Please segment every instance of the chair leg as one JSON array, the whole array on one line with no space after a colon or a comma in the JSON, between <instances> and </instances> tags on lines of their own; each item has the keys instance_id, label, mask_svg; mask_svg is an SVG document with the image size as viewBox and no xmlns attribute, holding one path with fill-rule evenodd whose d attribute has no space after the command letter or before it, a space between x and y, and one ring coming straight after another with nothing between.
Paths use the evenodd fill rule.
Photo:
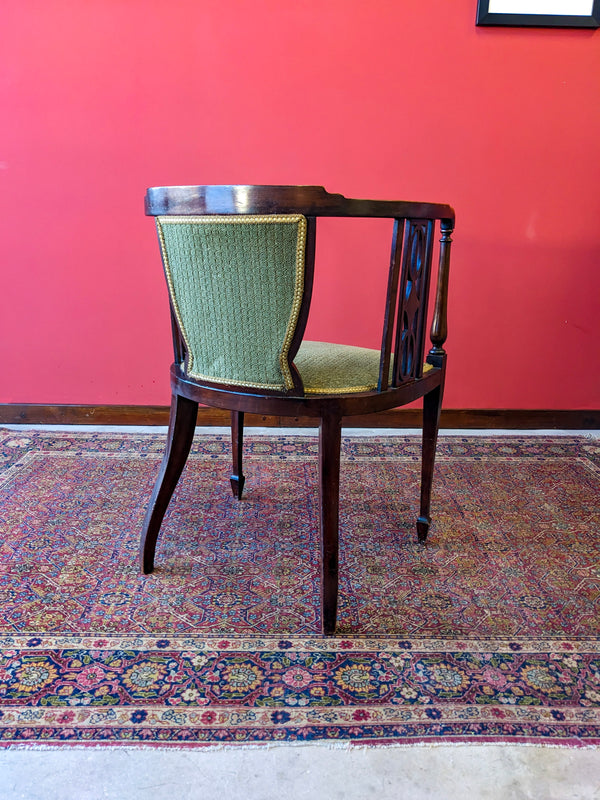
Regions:
<instances>
[{"instance_id":1,"label":"chair leg","mask_svg":"<svg viewBox=\"0 0 600 800\"><path fill-rule=\"evenodd\" d=\"M245 482L245 477L242 472L243 450L244 416L244 412L238 411L231 411L231 424L232 446L233 471L230 480L233 496L239 500L241 500L243 490Z\"/></svg>"},{"instance_id":2,"label":"chair leg","mask_svg":"<svg viewBox=\"0 0 600 800\"><path fill-rule=\"evenodd\" d=\"M162 521L189 454L196 426L198 403L179 395L174 394L172 398L167 446L146 514L143 526L140 547L140 565L143 573L148 574L153 571L156 545Z\"/></svg>"},{"instance_id":3,"label":"chair leg","mask_svg":"<svg viewBox=\"0 0 600 800\"><path fill-rule=\"evenodd\" d=\"M338 592L338 547L339 501L340 454L341 438L341 418L337 416L324 416L321 420L319 436L320 516L321 550L321 588L322 630L325 635L334 635L336 625Z\"/></svg>"},{"instance_id":4,"label":"chair leg","mask_svg":"<svg viewBox=\"0 0 600 800\"><path fill-rule=\"evenodd\" d=\"M431 492L440 416L442 401L443 388L441 385L424 396L423 417L422 460L421 485L420 512L417 522L418 543L425 544L431 520L430 515L430 508Z\"/></svg>"}]
</instances>

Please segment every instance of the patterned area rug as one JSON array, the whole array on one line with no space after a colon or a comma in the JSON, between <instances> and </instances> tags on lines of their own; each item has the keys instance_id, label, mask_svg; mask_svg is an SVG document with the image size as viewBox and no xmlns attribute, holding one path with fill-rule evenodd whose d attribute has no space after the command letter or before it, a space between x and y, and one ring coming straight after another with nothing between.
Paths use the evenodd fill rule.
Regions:
<instances>
[{"instance_id":1,"label":"patterned area rug","mask_svg":"<svg viewBox=\"0 0 600 800\"><path fill-rule=\"evenodd\" d=\"M420 448L418 437L346 438L343 442L339 629L336 638L323 639L319 630L317 447L315 437L247 436L245 498L240 504L230 496L228 436L199 436L164 523L153 576L141 576L137 564L138 533L165 443L162 434L18 432L0 429L0 741L4 746L72 743L176 745L327 741L370 744L465 741L600 744L600 441L582 438L442 438L438 448L431 529L427 548L416 546Z\"/></svg>"}]
</instances>

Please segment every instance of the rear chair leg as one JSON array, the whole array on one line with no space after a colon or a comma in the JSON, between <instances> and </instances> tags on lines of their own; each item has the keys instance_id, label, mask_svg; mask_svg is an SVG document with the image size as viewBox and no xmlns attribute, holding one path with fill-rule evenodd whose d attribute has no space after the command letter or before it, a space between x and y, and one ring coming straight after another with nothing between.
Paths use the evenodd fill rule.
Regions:
<instances>
[{"instance_id":1,"label":"rear chair leg","mask_svg":"<svg viewBox=\"0 0 600 800\"><path fill-rule=\"evenodd\" d=\"M233 496L241 501L245 481L245 477L242 472L243 452L244 412L238 411L231 411L231 418L232 453L233 467L233 471L230 480Z\"/></svg>"},{"instance_id":2,"label":"rear chair leg","mask_svg":"<svg viewBox=\"0 0 600 800\"><path fill-rule=\"evenodd\" d=\"M148 507L143 526L140 545L140 565L143 572L147 574L153 571L156 545L162 521L188 456L193 439L196 424L198 404L182 396L174 394L172 397L169 428L166 450Z\"/></svg>"},{"instance_id":3,"label":"rear chair leg","mask_svg":"<svg viewBox=\"0 0 600 800\"><path fill-rule=\"evenodd\" d=\"M425 544L431 520L430 515L430 504L432 483L442 400L442 385L438 387L424 396L423 420L422 459L421 486L420 511L417 523L418 540L420 544Z\"/></svg>"}]
</instances>

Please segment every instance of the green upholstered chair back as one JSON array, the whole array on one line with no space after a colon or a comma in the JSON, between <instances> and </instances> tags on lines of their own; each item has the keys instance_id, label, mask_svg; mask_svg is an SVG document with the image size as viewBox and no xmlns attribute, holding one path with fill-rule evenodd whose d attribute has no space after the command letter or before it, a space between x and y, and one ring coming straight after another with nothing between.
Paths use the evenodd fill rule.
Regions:
<instances>
[{"instance_id":1,"label":"green upholstered chair back","mask_svg":"<svg viewBox=\"0 0 600 800\"><path fill-rule=\"evenodd\" d=\"M304 291L307 218L299 214L276 215L200 216L157 216L156 221L172 308L185 349L185 372L191 377L219 383L284 392L294 387L290 366L290 348L298 322Z\"/></svg>"}]
</instances>

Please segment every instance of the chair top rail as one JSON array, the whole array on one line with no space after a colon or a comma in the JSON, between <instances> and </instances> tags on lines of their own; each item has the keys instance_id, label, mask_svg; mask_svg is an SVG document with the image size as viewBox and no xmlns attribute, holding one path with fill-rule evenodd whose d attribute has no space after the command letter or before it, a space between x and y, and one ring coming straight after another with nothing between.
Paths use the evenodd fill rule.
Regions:
<instances>
[{"instance_id":1,"label":"chair top rail","mask_svg":"<svg viewBox=\"0 0 600 800\"><path fill-rule=\"evenodd\" d=\"M154 187L147 190L145 200L145 213L150 216L169 215L208 215L298 213L308 216L401 218L454 220L454 209L447 204L378 200L352 199L339 194L329 193L321 186L221 185L205 186L182 186Z\"/></svg>"}]
</instances>

